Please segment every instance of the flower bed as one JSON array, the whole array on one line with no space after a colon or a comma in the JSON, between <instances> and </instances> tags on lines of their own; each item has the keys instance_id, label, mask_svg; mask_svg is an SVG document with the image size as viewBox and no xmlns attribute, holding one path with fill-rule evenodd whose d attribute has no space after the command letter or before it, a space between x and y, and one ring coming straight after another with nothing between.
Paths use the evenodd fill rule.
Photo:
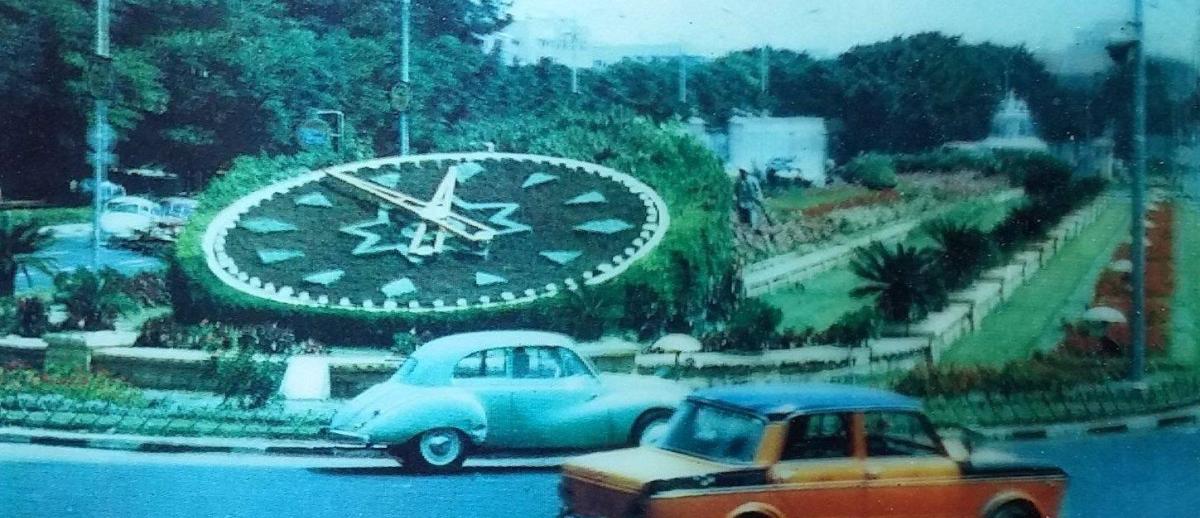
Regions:
<instances>
[{"instance_id":1,"label":"flower bed","mask_svg":"<svg viewBox=\"0 0 1200 518\"><path fill-rule=\"evenodd\" d=\"M1174 256L1174 205L1166 203L1148 214L1147 238L1145 279L1146 343L1147 350L1152 353L1163 353L1167 350L1171 316L1171 301L1175 288ZM1092 332L1089 324L1068 324L1061 347L1077 353L1123 356L1132 342L1132 332L1130 322L1108 324L1101 333ZM1132 296L1128 274L1110 269L1101 274L1096 283L1092 306L1114 307L1129 319L1133 319ZM1130 260L1130 244L1122 244L1113 254L1113 261Z\"/></svg>"}]
</instances>

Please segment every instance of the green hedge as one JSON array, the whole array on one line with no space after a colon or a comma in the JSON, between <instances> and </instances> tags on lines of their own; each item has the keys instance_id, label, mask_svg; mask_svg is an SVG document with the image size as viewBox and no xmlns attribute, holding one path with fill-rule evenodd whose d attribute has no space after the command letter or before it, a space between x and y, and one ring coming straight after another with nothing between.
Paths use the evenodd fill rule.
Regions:
<instances>
[{"instance_id":1,"label":"green hedge","mask_svg":"<svg viewBox=\"0 0 1200 518\"><path fill-rule=\"evenodd\" d=\"M673 127L662 127L624 112L589 114L563 112L548 116L494 119L457 130L438 139L439 151L478 149L478 142L491 141L503 152L523 152L571 158L598 163L632 174L657 190L669 206L671 225L661 244L614 281L590 289L518 305L440 313L366 313L330 307L318 308L286 305L243 294L219 281L208 269L200 245L204 231L217 212L240 197L269 184L332 162L328 156L248 157L239 158L228 173L211 183L199 197L200 207L179 238L171 263L170 280L177 317L184 321L219 320L233 323L278 322L295 330L298 335L338 344L390 346L394 332L415 328L437 334L473 330L520 327L554 330L589 339L620 327L623 315L623 295L628 285L646 289L664 305L689 313L684 319L667 311L659 328L720 316L719 308L733 303L720 285L732 266L732 239L728 219L731 208L731 184L716 157Z\"/></svg>"},{"instance_id":2,"label":"green hedge","mask_svg":"<svg viewBox=\"0 0 1200 518\"><path fill-rule=\"evenodd\" d=\"M882 154L868 153L855 158L845 165L842 170L842 176L846 181L860 184L872 190L890 189L896 186L898 182L892 156Z\"/></svg>"}]
</instances>

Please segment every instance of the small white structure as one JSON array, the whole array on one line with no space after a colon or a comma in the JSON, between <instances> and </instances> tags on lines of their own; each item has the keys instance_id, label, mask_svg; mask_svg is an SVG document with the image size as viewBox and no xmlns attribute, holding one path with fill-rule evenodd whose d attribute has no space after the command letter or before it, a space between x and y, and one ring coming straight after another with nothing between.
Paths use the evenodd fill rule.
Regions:
<instances>
[{"instance_id":1,"label":"small white structure","mask_svg":"<svg viewBox=\"0 0 1200 518\"><path fill-rule=\"evenodd\" d=\"M786 169L778 172L784 177L802 178L817 185L823 185L825 181L825 169L828 156L828 133L824 119L817 117L762 117L736 116L731 118L725 130L712 132L707 130L702 120L695 118L690 121L686 131L698 139L723 160L729 170L745 169L749 171L761 171L784 163L788 164Z\"/></svg>"},{"instance_id":2,"label":"small white structure","mask_svg":"<svg viewBox=\"0 0 1200 518\"><path fill-rule=\"evenodd\" d=\"M280 395L289 400L323 400L330 398L331 388L329 360L320 356L298 355L288 359L287 366L279 390Z\"/></svg>"}]
</instances>

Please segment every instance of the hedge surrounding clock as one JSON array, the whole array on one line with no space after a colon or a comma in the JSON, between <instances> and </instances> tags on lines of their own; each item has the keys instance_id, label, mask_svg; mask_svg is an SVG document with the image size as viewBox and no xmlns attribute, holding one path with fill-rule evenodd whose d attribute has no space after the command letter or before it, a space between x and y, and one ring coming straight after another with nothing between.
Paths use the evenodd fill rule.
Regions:
<instances>
[{"instance_id":1,"label":"hedge surrounding clock","mask_svg":"<svg viewBox=\"0 0 1200 518\"><path fill-rule=\"evenodd\" d=\"M305 174L254 192L222 211L208 228L204 244L211 269L228 284L244 292L286 303L335 306L376 311L449 310L523 302L610 280L656 245L667 228L666 208L658 194L631 176L592 164L541 156L492 153L470 153L396 157L345 165Z\"/></svg>"}]
</instances>

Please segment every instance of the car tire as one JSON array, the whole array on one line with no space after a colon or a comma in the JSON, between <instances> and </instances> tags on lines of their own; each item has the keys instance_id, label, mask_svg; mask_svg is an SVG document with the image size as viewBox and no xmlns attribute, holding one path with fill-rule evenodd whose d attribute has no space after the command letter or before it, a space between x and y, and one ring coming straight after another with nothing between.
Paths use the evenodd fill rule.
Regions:
<instances>
[{"instance_id":1,"label":"car tire","mask_svg":"<svg viewBox=\"0 0 1200 518\"><path fill-rule=\"evenodd\" d=\"M458 430L451 428L441 428L426 431L414 438L397 452L404 467L411 471L423 473L445 473L460 470L467 455L470 443L466 436Z\"/></svg>"},{"instance_id":2,"label":"car tire","mask_svg":"<svg viewBox=\"0 0 1200 518\"><path fill-rule=\"evenodd\" d=\"M1024 501L1016 501L1007 503L988 513L986 518L1040 518L1041 515L1032 504Z\"/></svg>"},{"instance_id":3,"label":"car tire","mask_svg":"<svg viewBox=\"0 0 1200 518\"><path fill-rule=\"evenodd\" d=\"M653 440L661 436L662 427L665 427L673 411L662 409L654 409L645 412L636 420L630 434L630 445L637 446L651 444Z\"/></svg>"}]
</instances>

